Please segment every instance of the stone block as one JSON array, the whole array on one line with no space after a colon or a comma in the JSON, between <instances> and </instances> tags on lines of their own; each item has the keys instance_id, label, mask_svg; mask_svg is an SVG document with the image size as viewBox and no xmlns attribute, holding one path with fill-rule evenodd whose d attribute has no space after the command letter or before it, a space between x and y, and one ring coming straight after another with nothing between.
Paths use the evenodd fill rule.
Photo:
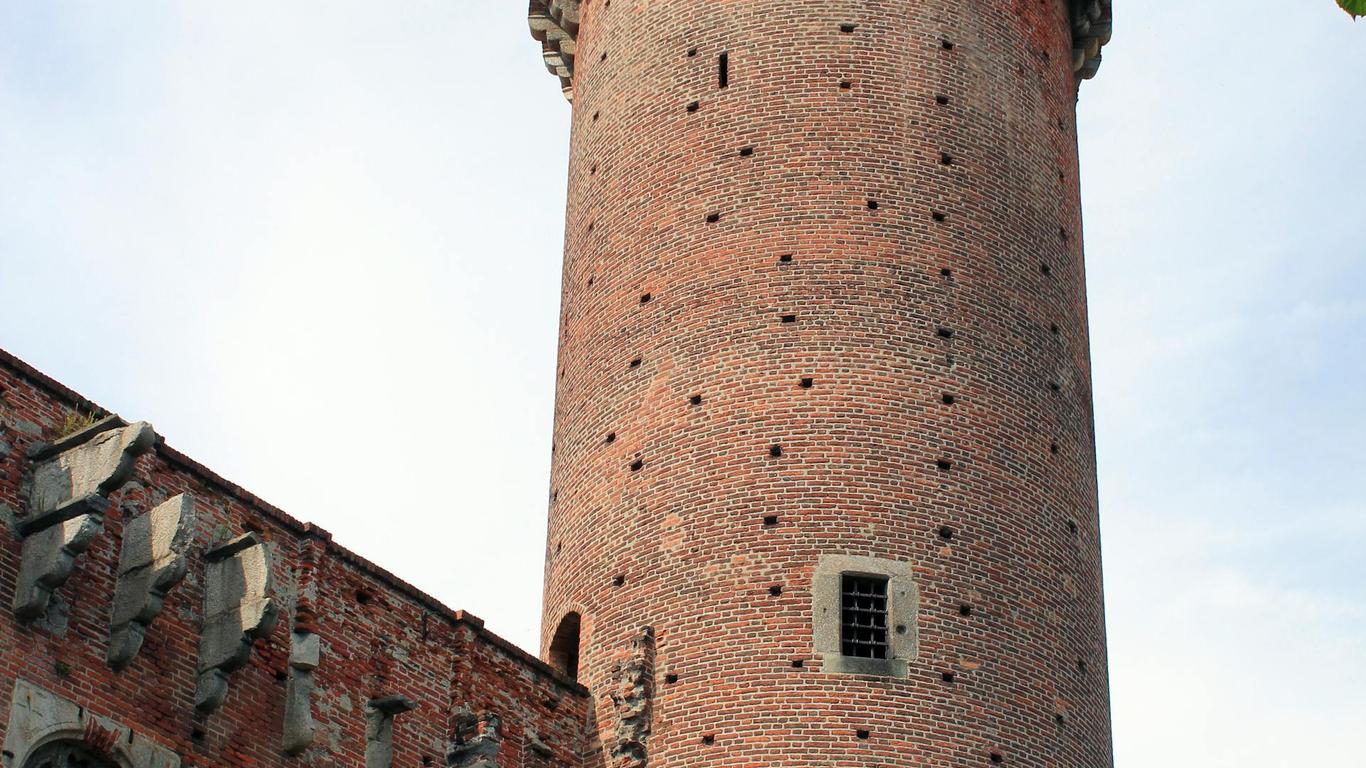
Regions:
<instances>
[{"instance_id":1,"label":"stone block","mask_svg":"<svg viewBox=\"0 0 1366 768\"><path fill-rule=\"evenodd\" d=\"M108 661L116 670L125 668L138 651L147 628L160 612L166 595L183 578L186 568L186 554L193 537L195 518L193 497L189 494L181 494L159 505L145 515L131 520L125 525L113 605Z\"/></svg>"},{"instance_id":2,"label":"stone block","mask_svg":"<svg viewBox=\"0 0 1366 768\"><path fill-rule=\"evenodd\" d=\"M247 533L212 549L205 554L204 617L199 643L199 683L195 703L201 712L211 713L221 704L227 688L227 675L247 662L253 640L268 635L274 626L278 611L273 592L270 551L255 533Z\"/></svg>"}]
</instances>

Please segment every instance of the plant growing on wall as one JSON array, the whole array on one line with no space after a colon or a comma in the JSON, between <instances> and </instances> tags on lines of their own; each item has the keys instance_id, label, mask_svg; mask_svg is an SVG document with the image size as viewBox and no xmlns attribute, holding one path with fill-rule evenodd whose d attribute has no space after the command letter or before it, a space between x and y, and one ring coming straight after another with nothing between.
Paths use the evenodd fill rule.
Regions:
<instances>
[{"instance_id":1,"label":"plant growing on wall","mask_svg":"<svg viewBox=\"0 0 1366 768\"><path fill-rule=\"evenodd\" d=\"M1336 0L1341 8L1355 18L1366 16L1366 0Z\"/></svg>"}]
</instances>

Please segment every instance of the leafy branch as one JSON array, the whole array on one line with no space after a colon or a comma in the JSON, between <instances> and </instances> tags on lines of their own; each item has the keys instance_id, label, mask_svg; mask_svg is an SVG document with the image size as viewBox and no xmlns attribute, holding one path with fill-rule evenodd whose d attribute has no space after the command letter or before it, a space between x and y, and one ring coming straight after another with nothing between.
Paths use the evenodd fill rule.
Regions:
<instances>
[{"instance_id":1,"label":"leafy branch","mask_svg":"<svg viewBox=\"0 0 1366 768\"><path fill-rule=\"evenodd\" d=\"M1354 20L1359 17L1366 16L1366 0L1337 0L1338 4L1344 11L1353 16Z\"/></svg>"}]
</instances>

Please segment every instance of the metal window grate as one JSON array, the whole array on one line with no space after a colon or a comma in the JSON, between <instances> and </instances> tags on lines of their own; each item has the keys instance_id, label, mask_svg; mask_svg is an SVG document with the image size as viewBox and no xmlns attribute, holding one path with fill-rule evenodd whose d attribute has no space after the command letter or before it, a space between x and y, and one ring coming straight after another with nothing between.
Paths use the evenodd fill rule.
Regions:
<instances>
[{"instance_id":1,"label":"metal window grate","mask_svg":"<svg viewBox=\"0 0 1366 768\"><path fill-rule=\"evenodd\" d=\"M841 627L842 655L853 657L881 659L888 659L887 621L888 617L887 598L888 579L881 577L863 576L846 574L842 576L841 603L842 612Z\"/></svg>"}]
</instances>

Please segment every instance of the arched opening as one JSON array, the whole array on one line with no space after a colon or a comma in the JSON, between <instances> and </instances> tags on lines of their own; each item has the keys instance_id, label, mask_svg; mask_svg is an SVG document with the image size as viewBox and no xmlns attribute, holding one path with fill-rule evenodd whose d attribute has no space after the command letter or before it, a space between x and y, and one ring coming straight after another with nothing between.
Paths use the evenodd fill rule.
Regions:
<instances>
[{"instance_id":1,"label":"arched opening","mask_svg":"<svg viewBox=\"0 0 1366 768\"><path fill-rule=\"evenodd\" d=\"M85 744L77 741L65 740L47 744L39 748L23 763L23 768L119 768L118 764L112 759L100 754Z\"/></svg>"},{"instance_id":2,"label":"arched opening","mask_svg":"<svg viewBox=\"0 0 1366 768\"><path fill-rule=\"evenodd\" d=\"M549 651L549 663L562 673L574 680L578 679L580 648L580 634L581 624L580 615L576 612L569 612L561 620L552 639Z\"/></svg>"}]
</instances>

